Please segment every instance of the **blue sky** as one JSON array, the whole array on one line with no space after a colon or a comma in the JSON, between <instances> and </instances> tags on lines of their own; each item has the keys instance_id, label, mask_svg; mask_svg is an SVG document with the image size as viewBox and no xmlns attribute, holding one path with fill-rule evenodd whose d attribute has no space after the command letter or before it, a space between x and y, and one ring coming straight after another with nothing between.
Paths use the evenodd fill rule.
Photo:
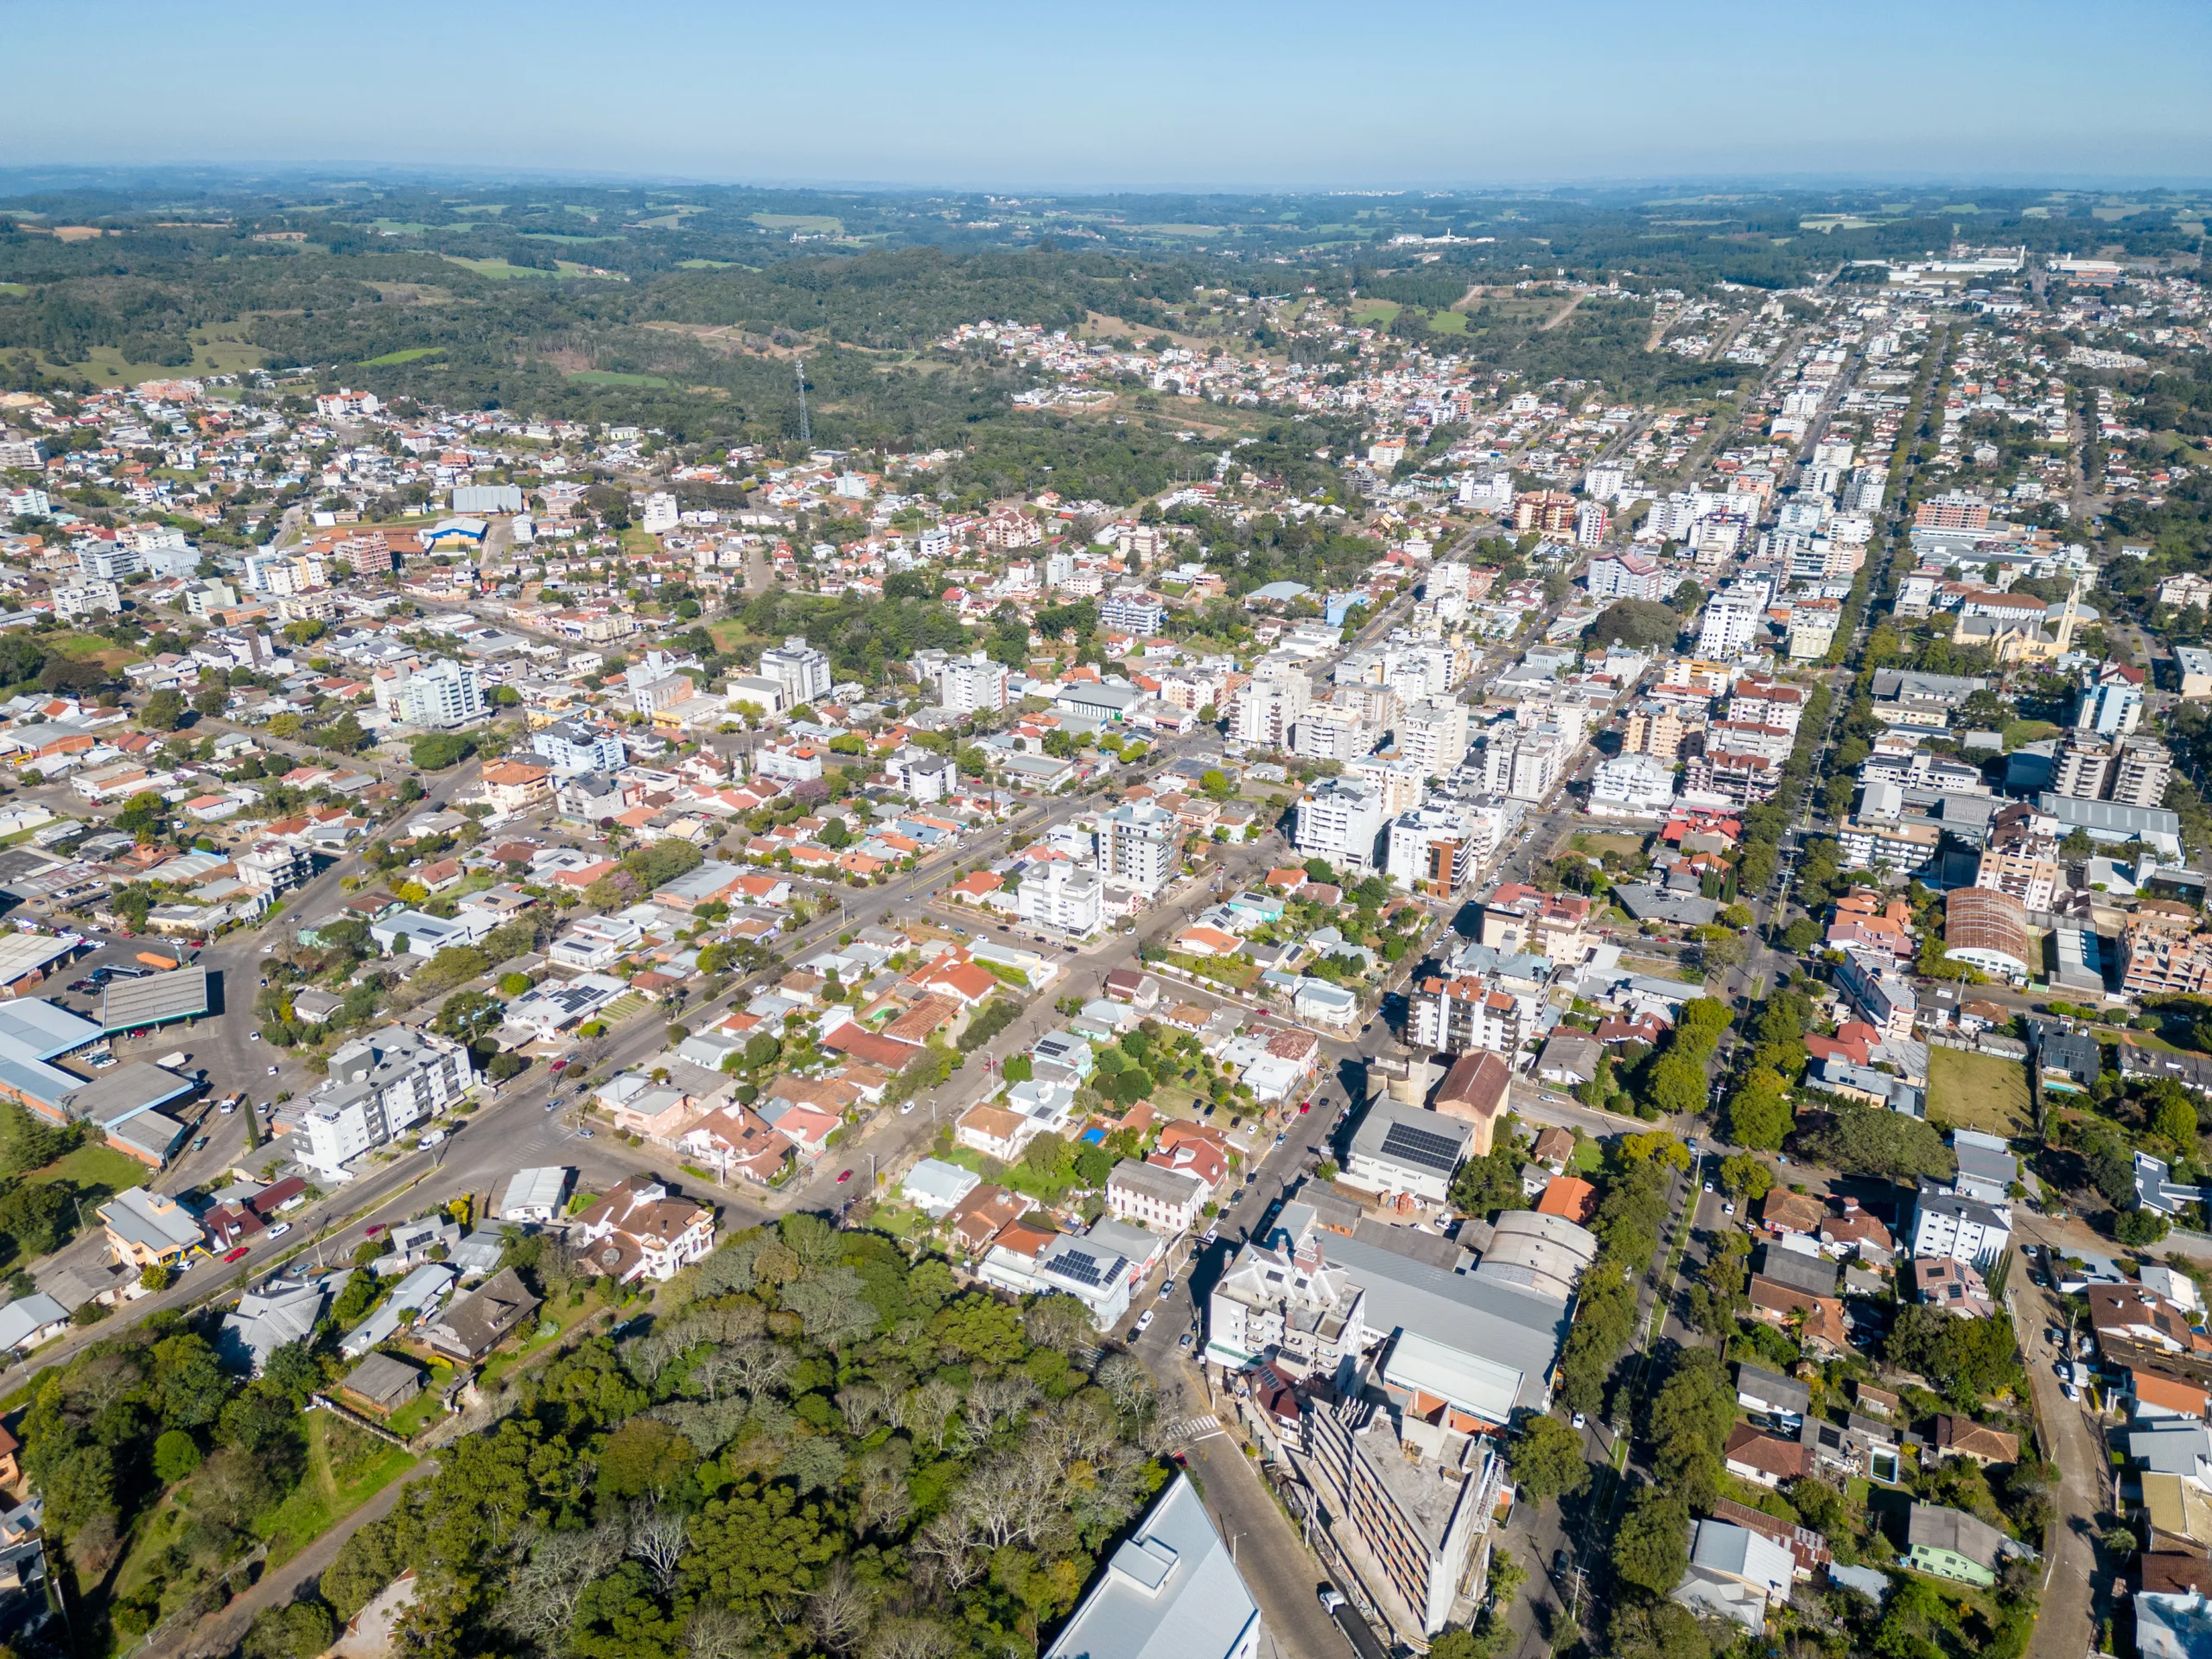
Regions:
<instances>
[{"instance_id":1,"label":"blue sky","mask_svg":"<svg viewBox=\"0 0 2212 1659\"><path fill-rule=\"evenodd\" d=\"M1552 4L1414 1L1390 7L1141 0L1105 6L856 0L830 5L482 0L10 0L0 10L13 67L0 108L0 162L378 162L635 174L761 182L830 181L1001 188L1437 186L1727 175L1973 180L2212 179L2212 8L2196 0L1927 0L1811 5L1713 0Z\"/></svg>"}]
</instances>

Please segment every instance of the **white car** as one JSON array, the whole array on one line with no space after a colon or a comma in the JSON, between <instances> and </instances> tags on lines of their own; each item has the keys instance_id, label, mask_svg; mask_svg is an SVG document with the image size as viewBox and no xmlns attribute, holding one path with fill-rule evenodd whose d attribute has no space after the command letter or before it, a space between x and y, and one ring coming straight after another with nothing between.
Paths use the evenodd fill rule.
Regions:
<instances>
[{"instance_id":1,"label":"white car","mask_svg":"<svg viewBox=\"0 0 2212 1659\"><path fill-rule=\"evenodd\" d=\"M1147 1309L1142 1313L1134 1327L1134 1335L1141 1337L1149 1327L1154 1318L1154 1310Z\"/></svg>"},{"instance_id":2,"label":"white car","mask_svg":"<svg viewBox=\"0 0 2212 1659\"><path fill-rule=\"evenodd\" d=\"M260 1035L257 1031L249 1032L249 1041L257 1042L261 1040Z\"/></svg>"},{"instance_id":3,"label":"white car","mask_svg":"<svg viewBox=\"0 0 2212 1659\"><path fill-rule=\"evenodd\" d=\"M292 1224L286 1222L279 1224L270 1229L267 1236L272 1240L283 1236L291 1230Z\"/></svg>"},{"instance_id":4,"label":"white car","mask_svg":"<svg viewBox=\"0 0 2212 1659\"><path fill-rule=\"evenodd\" d=\"M1736 1204L1732 1200L1724 1205L1724 1216L1734 1217L1737 1208Z\"/></svg>"},{"instance_id":5,"label":"white car","mask_svg":"<svg viewBox=\"0 0 2212 1659\"><path fill-rule=\"evenodd\" d=\"M910 1099L901 1103L899 1109L899 1115L904 1116L910 1114L914 1109L914 1103Z\"/></svg>"},{"instance_id":6,"label":"white car","mask_svg":"<svg viewBox=\"0 0 2212 1659\"><path fill-rule=\"evenodd\" d=\"M276 1065L270 1065L267 1070L267 1074L273 1077L278 1075L280 1068Z\"/></svg>"}]
</instances>

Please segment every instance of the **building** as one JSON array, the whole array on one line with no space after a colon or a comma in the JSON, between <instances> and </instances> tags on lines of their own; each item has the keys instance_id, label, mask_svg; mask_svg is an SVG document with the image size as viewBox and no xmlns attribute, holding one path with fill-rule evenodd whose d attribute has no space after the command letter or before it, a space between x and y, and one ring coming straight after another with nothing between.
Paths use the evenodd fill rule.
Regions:
<instances>
[{"instance_id":1,"label":"building","mask_svg":"<svg viewBox=\"0 0 2212 1659\"><path fill-rule=\"evenodd\" d=\"M1234 733L1242 742L1274 748L1287 748L1295 726L1312 703L1312 683L1303 672L1292 671L1255 678L1239 693Z\"/></svg>"},{"instance_id":2,"label":"building","mask_svg":"<svg viewBox=\"0 0 2212 1659\"><path fill-rule=\"evenodd\" d=\"M1664 569L1656 561L1643 554L1629 553L1593 558L1588 566L1587 586L1591 599L1607 601L1627 599L1652 601L1665 600L1679 584L1679 579Z\"/></svg>"},{"instance_id":3,"label":"building","mask_svg":"<svg viewBox=\"0 0 2212 1659\"><path fill-rule=\"evenodd\" d=\"M2024 851L2006 851L1987 847L1980 854L1974 886L2011 895L2028 912L2049 912L2057 890L2061 873L2056 859Z\"/></svg>"},{"instance_id":4,"label":"building","mask_svg":"<svg viewBox=\"0 0 2212 1659\"><path fill-rule=\"evenodd\" d=\"M1472 1124L1441 1113L1391 1101L1386 1096L1370 1105L1353 1134L1344 1173L1349 1184L1390 1199L1410 1198L1431 1205L1441 1205L1448 1194L1452 1178L1467 1156L1474 1134Z\"/></svg>"},{"instance_id":5,"label":"building","mask_svg":"<svg viewBox=\"0 0 2212 1659\"><path fill-rule=\"evenodd\" d=\"M1297 806L1294 844L1302 853L1364 874L1374 869L1386 817L1382 791L1362 780L1342 776L1319 779L1311 785Z\"/></svg>"},{"instance_id":6,"label":"building","mask_svg":"<svg viewBox=\"0 0 2212 1659\"><path fill-rule=\"evenodd\" d=\"M1118 806L1098 817L1098 873L1105 880L1129 887L1148 898L1159 893L1172 880L1179 860L1182 829L1173 813L1151 802L1134 802Z\"/></svg>"},{"instance_id":7,"label":"building","mask_svg":"<svg viewBox=\"0 0 2212 1659\"><path fill-rule=\"evenodd\" d=\"M449 1305L440 1316L420 1327L423 1341L430 1348L454 1359L471 1363L480 1360L540 1306L540 1300L530 1292L512 1267L502 1269L477 1290Z\"/></svg>"},{"instance_id":8,"label":"building","mask_svg":"<svg viewBox=\"0 0 2212 1659\"><path fill-rule=\"evenodd\" d=\"M1463 1055L1479 1049L1506 1057L1517 1056L1524 1046L1542 1034L1545 1004L1536 993L1512 990L1473 976L1447 981L1432 977L1408 989L1408 1029L1413 1043L1427 1050Z\"/></svg>"},{"instance_id":9,"label":"building","mask_svg":"<svg viewBox=\"0 0 2212 1659\"><path fill-rule=\"evenodd\" d=\"M311 1338L329 1295L322 1283L297 1283L276 1279L242 1295L234 1311L224 1317L216 1343L219 1353L232 1365L242 1365L257 1376L277 1348Z\"/></svg>"},{"instance_id":10,"label":"building","mask_svg":"<svg viewBox=\"0 0 2212 1659\"><path fill-rule=\"evenodd\" d=\"M441 659L400 679L388 695L386 708L392 717L407 725L435 729L451 729L482 717L487 709L481 677L476 668L449 659Z\"/></svg>"},{"instance_id":11,"label":"building","mask_svg":"<svg viewBox=\"0 0 2212 1659\"><path fill-rule=\"evenodd\" d=\"M968 657L948 659L938 671L938 685L940 706L955 714L1002 710L1008 705L1008 669L979 652Z\"/></svg>"},{"instance_id":12,"label":"building","mask_svg":"<svg viewBox=\"0 0 2212 1659\"><path fill-rule=\"evenodd\" d=\"M573 1171L564 1166L537 1166L519 1169L509 1179L493 1208L493 1214L501 1221L548 1224L562 1218Z\"/></svg>"},{"instance_id":13,"label":"building","mask_svg":"<svg viewBox=\"0 0 2212 1659\"><path fill-rule=\"evenodd\" d=\"M1014 894L1018 916L1024 921L1085 939L1097 934L1104 925L1103 899L1104 881L1097 872L1079 867L1065 860L1055 859L1029 871Z\"/></svg>"},{"instance_id":14,"label":"building","mask_svg":"<svg viewBox=\"0 0 2212 1659\"><path fill-rule=\"evenodd\" d=\"M1192 1230L1206 1201L1206 1185L1195 1174L1133 1159L1123 1159L1109 1175L1105 1194L1108 1211L1116 1217L1172 1236Z\"/></svg>"},{"instance_id":15,"label":"building","mask_svg":"<svg viewBox=\"0 0 2212 1659\"><path fill-rule=\"evenodd\" d=\"M1479 1580L1487 1563L1491 1516L1503 1483L1503 1459L1496 1446L1479 1435L1459 1442L1442 1456L1425 1456L1421 1445L1401 1436L1388 1405L1368 1394L1313 1411L1309 1420L1313 1463L1332 1534L1357 1548L1359 1566L1371 1565L1392 1594L1382 1603L1401 1622L1418 1627L1409 1633L1432 1637L1443 1629L1463 1588Z\"/></svg>"},{"instance_id":16,"label":"building","mask_svg":"<svg viewBox=\"0 0 2212 1659\"><path fill-rule=\"evenodd\" d=\"M2004 1535L1991 1525L1960 1510L1916 1503L1911 1505L1907 1522L1908 1568L1986 1589L1995 1584Z\"/></svg>"},{"instance_id":17,"label":"building","mask_svg":"<svg viewBox=\"0 0 2212 1659\"><path fill-rule=\"evenodd\" d=\"M1141 591L1119 591L1102 596L1097 602L1097 617L1102 626L1127 631L1141 639L1159 632L1165 619L1165 607L1160 597Z\"/></svg>"},{"instance_id":18,"label":"building","mask_svg":"<svg viewBox=\"0 0 2212 1659\"><path fill-rule=\"evenodd\" d=\"M645 1279L665 1282L683 1268L704 1258L713 1249L715 1219L713 1210L645 1177L633 1175L625 1179L574 1219L582 1236L584 1257L598 1275L622 1283Z\"/></svg>"},{"instance_id":19,"label":"building","mask_svg":"<svg viewBox=\"0 0 2212 1659\"><path fill-rule=\"evenodd\" d=\"M828 696L834 682L828 656L799 636L788 637L780 647L766 647L760 653L759 677L776 680L784 689L783 708L794 708Z\"/></svg>"},{"instance_id":20,"label":"building","mask_svg":"<svg viewBox=\"0 0 2212 1659\"><path fill-rule=\"evenodd\" d=\"M1994 1262L2010 1243L2012 1218L2010 1209L1949 1192L1923 1179L1919 1188L1908 1232L1910 1253L1916 1258L1952 1257L1981 1268Z\"/></svg>"},{"instance_id":21,"label":"building","mask_svg":"<svg viewBox=\"0 0 2212 1659\"><path fill-rule=\"evenodd\" d=\"M621 739L613 732L577 721L558 721L531 734L531 752L548 763L556 773L613 772L623 767L626 756Z\"/></svg>"},{"instance_id":22,"label":"building","mask_svg":"<svg viewBox=\"0 0 2212 1659\"><path fill-rule=\"evenodd\" d=\"M1133 1535L1116 1548L1102 1577L1080 1603L1042 1659L1259 1659L1262 1629L1260 1612L1189 1478L1179 1473Z\"/></svg>"},{"instance_id":23,"label":"building","mask_svg":"<svg viewBox=\"0 0 2212 1659\"><path fill-rule=\"evenodd\" d=\"M104 1228L112 1259L123 1267L174 1266L202 1243L204 1231L197 1220L172 1198L138 1186L120 1193L96 1210Z\"/></svg>"},{"instance_id":24,"label":"building","mask_svg":"<svg viewBox=\"0 0 2212 1659\"><path fill-rule=\"evenodd\" d=\"M1951 890L1945 899L1944 953L1947 958L1965 962L1974 968L2018 984L2024 982L2032 966L2040 969L2041 957L2031 944L2023 902L2010 893L1980 886Z\"/></svg>"},{"instance_id":25,"label":"building","mask_svg":"<svg viewBox=\"0 0 2212 1659\"><path fill-rule=\"evenodd\" d=\"M1438 1090L1433 1104L1436 1112L1469 1122L1473 1131L1467 1152L1470 1157L1487 1157L1493 1148L1497 1123L1509 1109L1511 1068L1497 1053L1484 1052L1463 1053L1453 1064Z\"/></svg>"},{"instance_id":26,"label":"building","mask_svg":"<svg viewBox=\"0 0 2212 1659\"><path fill-rule=\"evenodd\" d=\"M308 1145L302 1159L326 1177L343 1180L349 1173L344 1166L364 1153L383 1145L461 1096L474 1082L466 1051L461 1044L426 1031L394 1025L350 1040L331 1053L327 1078L310 1094L300 1117Z\"/></svg>"},{"instance_id":27,"label":"building","mask_svg":"<svg viewBox=\"0 0 2212 1659\"><path fill-rule=\"evenodd\" d=\"M1397 717L1394 731L1401 753L1415 765L1427 778L1442 778L1460 766L1468 749L1468 710L1465 704L1454 701L1421 700L1406 707Z\"/></svg>"}]
</instances>

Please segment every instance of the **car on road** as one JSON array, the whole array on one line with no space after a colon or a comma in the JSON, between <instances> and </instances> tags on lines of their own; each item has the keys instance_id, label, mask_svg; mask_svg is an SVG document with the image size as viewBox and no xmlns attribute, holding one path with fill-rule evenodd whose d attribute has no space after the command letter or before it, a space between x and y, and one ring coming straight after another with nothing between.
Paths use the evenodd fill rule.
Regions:
<instances>
[{"instance_id":1,"label":"car on road","mask_svg":"<svg viewBox=\"0 0 2212 1659\"><path fill-rule=\"evenodd\" d=\"M849 1167L840 1172L836 1179L836 1184L843 1184L849 1181L853 1173Z\"/></svg>"},{"instance_id":2,"label":"car on road","mask_svg":"<svg viewBox=\"0 0 2212 1659\"><path fill-rule=\"evenodd\" d=\"M1179 1348L1186 1351L1192 1347L1194 1339L1192 1332L1185 1331L1179 1339Z\"/></svg>"},{"instance_id":3,"label":"car on road","mask_svg":"<svg viewBox=\"0 0 2212 1659\"><path fill-rule=\"evenodd\" d=\"M1176 1287L1176 1281L1171 1277L1163 1281L1158 1294L1159 1300L1165 1300L1173 1294Z\"/></svg>"},{"instance_id":4,"label":"car on road","mask_svg":"<svg viewBox=\"0 0 2212 1659\"><path fill-rule=\"evenodd\" d=\"M1715 1189L1714 1182L1708 1179L1703 1183L1703 1192L1709 1193L1713 1192Z\"/></svg>"},{"instance_id":5,"label":"car on road","mask_svg":"<svg viewBox=\"0 0 2212 1659\"><path fill-rule=\"evenodd\" d=\"M1318 1595L1319 1603L1325 1613L1333 1617L1337 1611L1346 1605L1345 1597L1331 1585L1324 1584L1319 1587Z\"/></svg>"},{"instance_id":6,"label":"car on road","mask_svg":"<svg viewBox=\"0 0 2212 1659\"><path fill-rule=\"evenodd\" d=\"M280 1068L277 1065L272 1064L267 1067L267 1075L273 1077L278 1075Z\"/></svg>"},{"instance_id":7,"label":"car on road","mask_svg":"<svg viewBox=\"0 0 2212 1659\"><path fill-rule=\"evenodd\" d=\"M544 1104L544 1109L549 1112L556 1109L560 1103L558 1098L550 1098Z\"/></svg>"},{"instance_id":8,"label":"car on road","mask_svg":"<svg viewBox=\"0 0 2212 1659\"><path fill-rule=\"evenodd\" d=\"M379 1236L384 1230L384 1224L372 1224L365 1228L365 1236L372 1238Z\"/></svg>"},{"instance_id":9,"label":"car on road","mask_svg":"<svg viewBox=\"0 0 2212 1659\"><path fill-rule=\"evenodd\" d=\"M222 1259L226 1263L235 1262L244 1258L250 1252L247 1246L239 1246L226 1253Z\"/></svg>"},{"instance_id":10,"label":"car on road","mask_svg":"<svg viewBox=\"0 0 2212 1659\"><path fill-rule=\"evenodd\" d=\"M579 1138L595 1138L595 1131L588 1127L579 1128L576 1134Z\"/></svg>"},{"instance_id":11,"label":"car on road","mask_svg":"<svg viewBox=\"0 0 2212 1659\"><path fill-rule=\"evenodd\" d=\"M260 1033L257 1030L248 1033L248 1041L257 1042L261 1040Z\"/></svg>"},{"instance_id":12,"label":"car on road","mask_svg":"<svg viewBox=\"0 0 2212 1659\"><path fill-rule=\"evenodd\" d=\"M191 1146L191 1150L195 1152L203 1150L208 1146L210 1139L207 1135L203 1135L195 1138Z\"/></svg>"},{"instance_id":13,"label":"car on road","mask_svg":"<svg viewBox=\"0 0 2212 1659\"><path fill-rule=\"evenodd\" d=\"M899 1108L899 1115L904 1116L911 1114L914 1108L914 1102L910 1099L901 1103Z\"/></svg>"},{"instance_id":14,"label":"car on road","mask_svg":"<svg viewBox=\"0 0 2212 1659\"><path fill-rule=\"evenodd\" d=\"M1737 1205L1732 1200L1726 1202L1724 1205L1724 1216L1732 1217L1736 1214Z\"/></svg>"},{"instance_id":15,"label":"car on road","mask_svg":"<svg viewBox=\"0 0 2212 1659\"><path fill-rule=\"evenodd\" d=\"M1577 1412L1573 1414L1571 1424L1572 1427L1578 1431L1583 1430L1586 1426L1586 1413Z\"/></svg>"},{"instance_id":16,"label":"car on road","mask_svg":"<svg viewBox=\"0 0 2212 1659\"><path fill-rule=\"evenodd\" d=\"M1140 1316L1134 1327L1133 1335L1141 1338L1148 1329L1155 1318L1155 1311L1147 1309Z\"/></svg>"},{"instance_id":17,"label":"car on road","mask_svg":"<svg viewBox=\"0 0 2212 1659\"><path fill-rule=\"evenodd\" d=\"M280 1223L270 1229L267 1236L272 1240L283 1236L292 1230L292 1224L288 1222Z\"/></svg>"},{"instance_id":18,"label":"car on road","mask_svg":"<svg viewBox=\"0 0 2212 1659\"><path fill-rule=\"evenodd\" d=\"M442 1143L448 1136L446 1130L440 1128L428 1132L422 1138L420 1144L424 1147L435 1147Z\"/></svg>"},{"instance_id":19,"label":"car on road","mask_svg":"<svg viewBox=\"0 0 2212 1659\"><path fill-rule=\"evenodd\" d=\"M1310 1099L1300 1103L1299 1109L1300 1115L1305 1115L1310 1112L1313 1102Z\"/></svg>"},{"instance_id":20,"label":"car on road","mask_svg":"<svg viewBox=\"0 0 2212 1659\"><path fill-rule=\"evenodd\" d=\"M1274 1144L1280 1145L1283 1143L1287 1138L1287 1131L1279 1131L1274 1139Z\"/></svg>"}]
</instances>

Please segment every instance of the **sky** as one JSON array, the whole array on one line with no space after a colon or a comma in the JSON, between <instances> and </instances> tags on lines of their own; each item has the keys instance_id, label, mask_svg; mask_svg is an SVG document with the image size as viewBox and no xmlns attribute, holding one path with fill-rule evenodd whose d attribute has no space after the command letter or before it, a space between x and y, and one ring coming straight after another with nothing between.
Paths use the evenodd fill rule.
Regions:
<instances>
[{"instance_id":1,"label":"sky","mask_svg":"<svg viewBox=\"0 0 2212 1659\"><path fill-rule=\"evenodd\" d=\"M700 0L0 0L0 30L14 65L0 108L0 164L382 164L726 181L1014 189L1431 188L1709 178L2081 183L2212 181L2212 8L2197 0L1833 0L1826 6L1710 0L1401 3L1376 10L1300 0L1124 0L1106 7L936 0L776 6Z\"/></svg>"}]
</instances>

